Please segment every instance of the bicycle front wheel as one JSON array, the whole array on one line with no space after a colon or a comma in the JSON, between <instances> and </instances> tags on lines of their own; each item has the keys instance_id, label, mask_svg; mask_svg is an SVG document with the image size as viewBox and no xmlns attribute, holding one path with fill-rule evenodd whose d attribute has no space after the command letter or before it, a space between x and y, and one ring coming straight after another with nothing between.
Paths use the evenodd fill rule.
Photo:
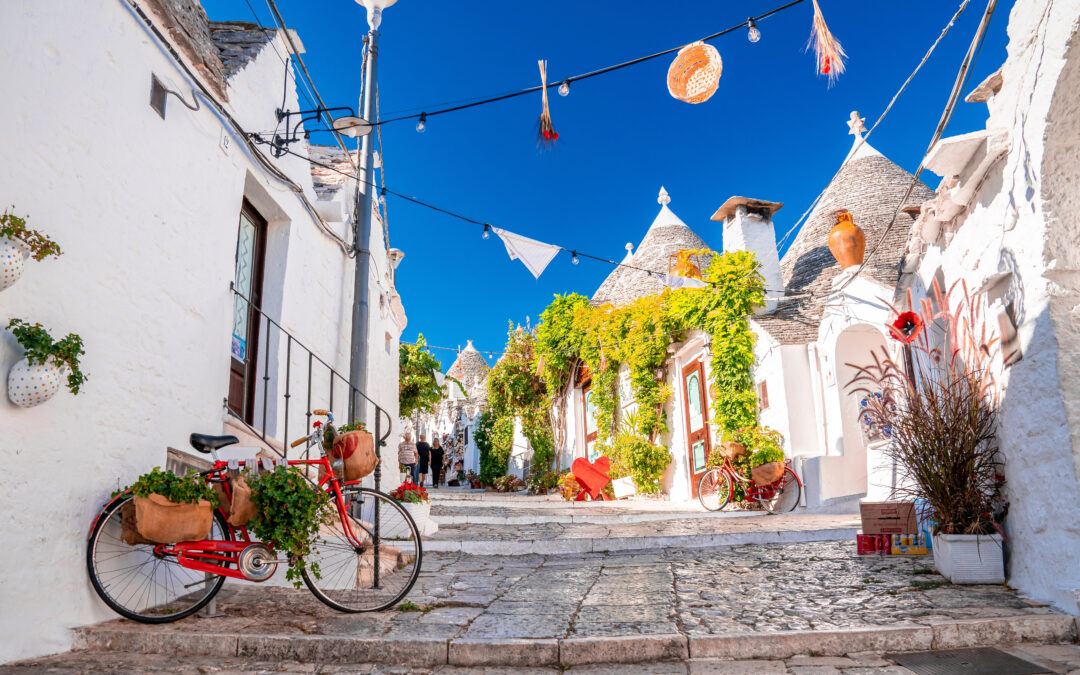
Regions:
<instances>
[{"instance_id":1,"label":"bicycle front wheel","mask_svg":"<svg viewBox=\"0 0 1080 675\"><path fill-rule=\"evenodd\" d=\"M758 488L758 501L769 514L781 514L790 512L798 505L801 499L801 485L794 471L790 468L785 468L784 473L776 484Z\"/></svg>"},{"instance_id":2,"label":"bicycle front wheel","mask_svg":"<svg viewBox=\"0 0 1080 675\"><path fill-rule=\"evenodd\" d=\"M732 493L731 480L727 473L720 468L712 468L699 478L698 489L698 498L701 504L709 511L720 511L729 503Z\"/></svg>"},{"instance_id":3,"label":"bicycle front wheel","mask_svg":"<svg viewBox=\"0 0 1080 675\"><path fill-rule=\"evenodd\" d=\"M335 511L329 522L322 526L302 573L306 585L318 599L338 611L354 613L384 610L396 604L411 590L417 579L422 563L422 549L419 530L411 515L395 500L378 490L349 487L345 493L348 503L346 521Z\"/></svg>"},{"instance_id":4,"label":"bicycle front wheel","mask_svg":"<svg viewBox=\"0 0 1080 675\"><path fill-rule=\"evenodd\" d=\"M185 618L205 606L221 588L226 577L182 567L172 555L159 553L160 548L154 544L126 542L123 521L126 510L132 523L134 505L133 498L129 496L107 505L100 515L88 541L87 554L87 568L94 590L109 607L125 618L145 623L165 623ZM211 531L206 540L231 541L231 533L220 511L215 511ZM138 541L130 530L126 538Z\"/></svg>"}]
</instances>

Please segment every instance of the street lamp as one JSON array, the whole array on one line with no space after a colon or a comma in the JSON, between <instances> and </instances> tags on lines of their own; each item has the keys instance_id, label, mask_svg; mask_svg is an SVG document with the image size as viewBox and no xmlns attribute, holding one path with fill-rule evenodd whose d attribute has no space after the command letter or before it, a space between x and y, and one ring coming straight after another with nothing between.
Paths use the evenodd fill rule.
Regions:
<instances>
[{"instance_id":1,"label":"street lamp","mask_svg":"<svg viewBox=\"0 0 1080 675\"><path fill-rule=\"evenodd\" d=\"M396 0L355 0L366 9L369 28L366 38L368 52L364 77L363 99L361 103L361 118L358 123L347 128L356 130L360 138L359 158L360 180L357 185L357 220L354 241L356 258L352 315L352 336L350 348L350 385L363 392L367 383L367 340L369 325L368 285L370 274L370 258L371 228L374 194L373 166L374 134L363 133L364 128L371 129L370 121L375 119L375 101L379 27L383 10L395 4ZM364 419L365 398L351 396L354 400L352 413L355 419Z\"/></svg>"}]
</instances>

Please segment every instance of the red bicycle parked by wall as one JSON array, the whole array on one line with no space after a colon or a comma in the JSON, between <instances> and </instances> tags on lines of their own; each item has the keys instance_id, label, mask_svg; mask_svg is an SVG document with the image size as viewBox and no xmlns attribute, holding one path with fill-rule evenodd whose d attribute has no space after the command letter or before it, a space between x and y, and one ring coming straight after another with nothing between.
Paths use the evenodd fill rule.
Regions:
<instances>
[{"instance_id":1,"label":"red bicycle parked by wall","mask_svg":"<svg viewBox=\"0 0 1080 675\"><path fill-rule=\"evenodd\" d=\"M801 502L802 490L801 480L790 466L791 460L785 459L785 467L779 479L772 483L761 485L756 484L752 478L748 479L742 476L734 469L729 457L725 456L722 466L710 468L698 481L698 497L701 504L709 511L719 511L726 507L734 497L736 483L741 483L747 500L757 501L769 514L780 514L792 511Z\"/></svg>"},{"instance_id":2,"label":"red bicycle parked by wall","mask_svg":"<svg viewBox=\"0 0 1080 675\"><path fill-rule=\"evenodd\" d=\"M130 544L123 541L123 507L135 496L127 491L109 501L94 520L87 544L87 567L94 590L109 607L126 618L147 623L162 623L182 619L200 610L219 592L227 578L256 582L269 580L282 560L270 547L253 539L245 527L231 527L220 508L214 511L211 532L205 540L160 544ZM326 429L316 423L313 433L291 444L318 448L315 459L286 460L289 466L320 468L317 489L329 493L333 505L331 518L321 527L301 577L308 588L320 601L337 610L350 613L384 610L399 602L414 586L423 561L419 529L407 511L393 498L378 490L360 486L362 481L345 482L338 479L334 470L340 471L323 452L322 436ZM245 468L245 462L219 460L216 450L239 442L235 436L211 436L192 434L189 441L196 450L214 456L214 467L199 474L209 483L220 483L231 500L229 473ZM328 426L334 421L331 412L314 409L313 414L326 417ZM309 572L317 562L318 575Z\"/></svg>"}]
</instances>

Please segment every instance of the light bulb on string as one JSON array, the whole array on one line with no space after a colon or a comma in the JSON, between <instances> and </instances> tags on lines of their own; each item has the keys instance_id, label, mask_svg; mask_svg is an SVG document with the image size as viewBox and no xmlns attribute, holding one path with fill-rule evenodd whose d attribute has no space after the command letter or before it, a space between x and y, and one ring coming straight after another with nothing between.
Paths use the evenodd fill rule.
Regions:
<instances>
[{"instance_id":1,"label":"light bulb on string","mask_svg":"<svg viewBox=\"0 0 1080 675\"><path fill-rule=\"evenodd\" d=\"M426 126L426 113L421 113L419 120L416 126L416 131L419 133L424 133Z\"/></svg>"},{"instance_id":2,"label":"light bulb on string","mask_svg":"<svg viewBox=\"0 0 1080 675\"><path fill-rule=\"evenodd\" d=\"M572 258L571 262L575 265L579 264L579 260L576 251L572 251Z\"/></svg>"},{"instance_id":3,"label":"light bulb on string","mask_svg":"<svg viewBox=\"0 0 1080 675\"><path fill-rule=\"evenodd\" d=\"M564 80L558 88L559 95L565 97L570 93L570 85L568 80Z\"/></svg>"},{"instance_id":4,"label":"light bulb on string","mask_svg":"<svg viewBox=\"0 0 1080 675\"><path fill-rule=\"evenodd\" d=\"M749 17L747 21L748 31L747 37L750 43L757 43L761 37L761 33L756 24L755 20Z\"/></svg>"},{"instance_id":5,"label":"light bulb on string","mask_svg":"<svg viewBox=\"0 0 1080 675\"><path fill-rule=\"evenodd\" d=\"M490 238L490 234L491 228L490 224L484 224L484 230L482 236L482 238L486 240Z\"/></svg>"}]
</instances>

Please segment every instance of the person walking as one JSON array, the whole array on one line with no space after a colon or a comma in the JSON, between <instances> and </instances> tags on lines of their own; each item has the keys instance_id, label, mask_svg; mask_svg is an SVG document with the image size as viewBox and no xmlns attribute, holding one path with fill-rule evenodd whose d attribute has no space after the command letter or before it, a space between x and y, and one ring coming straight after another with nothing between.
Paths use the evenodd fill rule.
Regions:
<instances>
[{"instance_id":1,"label":"person walking","mask_svg":"<svg viewBox=\"0 0 1080 675\"><path fill-rule=\"evenodd\" d=\"M432 442L432 446L430 452L430 462L432 477L431 484L433 488L437 488L441 482L440 479L443 474L444 451L438 436L434 436Z\"/></svg>"},{"instance_id":2,"label":"person walking","mask_svg":"<svg viewBox=\"0 0 1080 675\"><path fill-rule=\"evenodd\" d=\"M411 433L405 431L404 440L398 445L398 452L399 464L405 466L409 476L414 484L416 482L418 465L417 464L418 454L416 444L413 443Z\"/></svg>"},{"instance_id":3,"label":"person walking","mask_svg":"<svg viewBox=\"0 0 1080 675\"><path fill-rule=\"evenodd\" d=\"M419 439L415 446L419 457L418 462L419 462L417 470L418 476L417 485L422 485L428 472L431 450L431 446L426 442L426 438L424 434L420 434Z\"/></svg>"}]
</instances>

